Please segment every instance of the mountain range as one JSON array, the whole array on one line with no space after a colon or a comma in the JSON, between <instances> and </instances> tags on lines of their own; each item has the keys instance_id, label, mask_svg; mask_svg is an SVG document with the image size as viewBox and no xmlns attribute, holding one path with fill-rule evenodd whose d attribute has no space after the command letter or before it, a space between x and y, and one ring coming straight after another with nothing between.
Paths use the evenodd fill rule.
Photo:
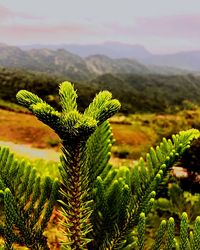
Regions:
<instances>
[{"instance_id":1,"label":"mountain range","mask_svg":"<svg viewBox=\"0 0 200 250\"><path fill-rule=\"evenodd\" d=\"M194 51L183 51L175 53L169 54L154 54L150 52L143 46L138 44L134 45L126 44L118 42L104 42L106 43L98 44L85 45L71 44L49 45L35 45L21 46L20 48L24 50L29 50L35 48L39 49L46 48L53 50L56 50L62 48L70 52L78 55L81 57L87 57L93 55L104 55L109 57L113 59L126 58L133 59L138 61L143 64L153 66L164 66L168 68L176 68L195 71L200 71L200 50Z\"/></svg>"},{"instance_id":2,"label":"mountain range","mask_svg":"<svg viewBox=\"0 0 200 250\"><path fill-rule=\"evenodd\" d=\"M29 50L34 48L37 49L47 48L52 50L56 50L62 48L66 50L76 54L82 57L87 57L89 56L98 54L99 55L105 55L113 59L118 58L142 59L148 57L152 55L149 51L142 46L140 45L133 45L125 44L117 42L104 42L106 43L99 44L81 45L75 44L71 44L49 45L39 45L41 44L29 45L21 46L19 47L23 50Z\"/></svg>"},{"instance_id":3,"label":"mountain range","mask_svg":"<svg viewBox=\"0 0 200 250\"><path fill-rule=\"evenodd\" d=\"M200 71L200 52L186 52L169 55L154 55L149 52L143 47L139 45L129 45L117 43L106 43L101 45L41 45L23 46L19 47L0 44L0 66L23 69L62 75L66 77L70 80L74 80L79 81L92 79L100 75L107 74L162 74L166 75L173 74L185 74Z\"/></svg>"}]
</instances>

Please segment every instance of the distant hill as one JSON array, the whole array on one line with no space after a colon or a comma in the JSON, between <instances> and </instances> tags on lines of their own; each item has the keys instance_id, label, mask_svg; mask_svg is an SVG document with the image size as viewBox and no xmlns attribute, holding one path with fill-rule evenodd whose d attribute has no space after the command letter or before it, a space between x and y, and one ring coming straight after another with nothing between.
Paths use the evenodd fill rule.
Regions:
<instances>
[{"instance_id":1,"label":"distant hill","mask_svg":"<svg viewBox=\"0 0 200 250\"><path fill-rule=\"evenodd\" d=\"M24 50L29 50L34 48L39 49L44 48L48 48L52 50L56 50L62 48L66 50L76 54L82 57L87 57L98 54L99 55L104 55L113 59L126 58L136 60L145 65L152 71L152 66L157 74L160 69L161 74L174 73L174 67L177 71L177 68L184 70L195 71L200 71L200 50L194 51L188 51L164 55L160 54L154 54L148 51L144 46L138 45L133 45L116 42L105 42L107 43L98 44L82 45L75 44L45 45L37 45L21 46L20 48Z\"/></svg>"},{"instance_id":2,"label":"distant hill","mask_svg":"<svg viewBox=\"0 0 200 250\"><path fill-rule=\"evenodd\" d=\"M3 66L13 68L18 68L35 71L43 72L51 74L59 74L64 76L68 79L75 81L79 81L90 80L94 78L99 75L108 73L113 74L180 74L184 74L189 72L175 68L155 66L150 65L150 66L141 63L137 60L128 58L116 58L114 59L104 55L94 55L84 58L63 49L52 50L47 48L33 49L25 51L17 47L0 44L0 66Z\"/></svg>"},{"instance_id":3,"label":"distant hill","mask_svg":"<svg viewBox=\"0 0 200 250\"><path fill-rule=\"evenodd\" d=\"M177 108L182 108L184 99L199 105L200 105L200 77L189 74L189 75L166 76L162 75L150 75L128 74L120 74L116 75L108 74L100 75L93 79L80 82L75 81L75 86L78 90L79 96L78 101L81 108L86 108L98 91L103 90L110 90L115 98L119 99L122 104L121 112L125 113L144 112L172 112L177 111ZM62 76L23 70L6 68L0 68L0 99L16 102L16 93L21 89L26 89L35 93L54 105L59 108L59 100L57 94L58 84L66 79L66 77Z\"/></svg>"},{"instance_id":4,"label":"distant hill","mask_svg":"<svg viewBox=\"0 0 200 250\"><path fill-rule=\"evenodd\" d=\"M200 105L200 76L195 76L191 74L185 75L173 75L169 76L165 75L158 75L154 74L148 75L127 74L114 76L110 74L105 74L107 75L102 75L91 81L92 86L96 86L96 89L102 90L103 89L107 89L111 91L122 103L122 108L123 112L158 112L175 111L177 107L182 107L183 101L188 100L199 105Z\"/></svg>"},{"instance_id":5,"label":"distant hill","mask_svg":"<svg viewBox=\"0 0 200 250\"><path fill-rule=\"evenodd\" d=\"M62 49L55 51L47 49L33 49L29 51L24 51L17 47L11 46L0 45L0 65L5 67L18 68L36 71L48 73L53 74L60 74L77 81L82 80L90 79L94 76L92 71L90 72L84 60L80 57L76 55L66 51Z\"/></svg>"},{"instance_id":6,"label":"distant hill","mask_svg":"<svg viewBox=\"0 0 200 250\"><path fill-rule=\"evenodd\" d=\"M37 61L38 65L41 67L37 70L48 73L58 73L71 79L76 80L91 79L89 78L95 77L94 76L93 72L89 70L87 66L85 61L79 56L67 51L63 49L59 49L56 51L51 50L47 49L34 49L27 52L28 56L32 58L33 61Z\"/></svg>"},{"instance_id":7,"label":"distant hill","mask_svg":"<svg viewBox=\"0 0 200 250\"><path fill-rule=\"evenodd\" d=\"M184 69L196 71L200 71L200 49L199 51L195 51L181 52L173 54L159 55L152 55L148 57L142 59L141 61L146 64L152 65L152 64L156 65L165 66L177 67L181 69Z\"/></svg>"},{"instance_id":8,"label":"distant hill","mask_svg":"<svg viewBox=\"0 0 200 250\"><path fill-rule=\"evenodd\" d=\"M152 54L142 46L140 45L133 45L125 44L117 42L104 42L106 43L99 44L81 45L75 44L71 44L49 45L36 45L20 46L21 49L25 50L29 50L34 48L39 49L44 48L48 48L52 50L56 50L60 48L62 48L78 55L82 57L87 57L93 55L99 54L100 55L105 55L109 57L114 59L117 58L123 58L140 59L148 57Z\"/></svg>"},{"instance_id":9,"label":"distant hill","mask_svg":"<svg viewBox=\"0 0 200 250\"><path fill-rule=\"evenodd\" d=\"M151 73L151 71L144 65L135 60L126 58L118 59L112 59L106 56L102 55L95 55L85 58L85 61L89 69L94 72L98 75L107 74L105 73L120 74L135 74L135 73L139 74L143 74Z\"/></svg>"}]
</instances>

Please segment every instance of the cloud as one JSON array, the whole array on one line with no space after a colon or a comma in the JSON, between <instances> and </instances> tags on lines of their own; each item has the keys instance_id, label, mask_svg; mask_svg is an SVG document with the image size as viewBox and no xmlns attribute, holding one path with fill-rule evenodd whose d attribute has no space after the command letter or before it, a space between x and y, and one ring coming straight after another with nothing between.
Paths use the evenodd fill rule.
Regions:
<instances>
[{"instance_id":1,"label":"cloud","mask_svg":"<svg viewBox=\"0 0 200 250\"><path fill-rule=\"evenodd\" d=\"M8 8L3 6L4 5L0 5L0 21L5 21L16 18L29 19L34 20L43 19L43 17L40 17L32 14L16 11L12 11L12 10Z\"/></svg>"},{"instance_id":2,"label":"cloud","mask_svg":"<svg viewBox=\"0 0 200 250\"><path fill-rule=\"evenodd\" d=\"M135 18L132 25L123 26L117 23L113 24L109 26L112 31L121 35L132 36L139 36L143 37L148 36L174 38L196 39L200 39L200 15L174 15L176 16L153 17L143 17Z\"/></svg>"},{"instance_id":3,"label":"cloud","mask_svg":"<svg viewBox=\"0 0 200 250\"><path fill-rule=\"evenodd\" d=\"M13 17L13 15L12 11L5 7L1 5L0 6L0 20L3 20L8 19Z\"/></svg>"},{"instance_id":4,"label":"cloud","mask_svg":"<svg viewBox=\"0 0 200 250\"><path fill-rule=\"evenodd\" d=\"M84 37L91 36L96 36L96 30L90 27L90 28L83 25L73 24L50 25L46 25L40 24L42 25L17 25L5 26L0 28L0 37L6 37L7 41L18 42L16 43L37 42L57 42L61 41L62 42L67 40L71 41L84 39Z\"/></svg>"},{"instance_id":5,"label":"cloud","mask_svg":"<svg viewBox=\"0 0 200 250\"><path fill-rule=\"evenodd\" d=\"M176 16L168 16L156 18L139 18L137 21L137 27L136 32L139 33L144 33L148 35L165 36L169 37L190 38L198 38L200 35L200 15L180 15Z\"/></svg>"},{"instance_id":6,"label":"cloud","mask_svg":"<svg viewBox=\"0 0 200 250\"><path fill-rule=\"evenodd\" d=\"M83 38L87 36L91 37L97 35L97 29L92 24L75 22L67 22L63 20L61 21L57 20L53 20L48 17L42 17L33 15L26 12L14 11L0 4L0 33L1 41L10 43L17 42L15 43L37 42L42 41L46 42L53 41L53 42L66 40L70 39L71 41L76 40Z\"/></svg>"},{"instance_id":7,"label":"cloud","mask_svg":"<svg viewBox=\"0 0 200 250\"><path fill-rule=\"evenodd\" d=\"M161 4L156 7L149 3L152 7L152 11L148 5L145 11L142 3L134 9L130 8L132 1L123 9L116 5L111 14L111 6L107 6L106 11L100 10L106 6L101 3L97 7L93 0L88 6L85 2L77 8L77 4L78 0L71 4L66 4L66 0L56 9L57 3L51 2L46 9L47 0L40 2L36 0L30 3L24 0L23 9L17 2L10 0L10 5L0 4L0 42L15 44L48 43L97 43L111 40L125 42L130 44L135 43L143 44L148 48L155 48L155 50L163 47L169 49L170 47L179 50L179 48L199 47L200 37L200 15L194 14L189 7L190 5L184 7L185 11L179 10L172 2L169 6L159 7ZM68 8L62 7L68 5ZM165 5L169 5L167 1Z\"/></svg>"},{"instance_id":8,"label":"cloud","mask_svg":"<svg viewBox=\"0 0 200 250\"><path fill-rule=\"evenodd\" d=\"M58 34L68 32L72 34L79 34L79 35L88 33L92 33L95 32L91 30L86 27L79 25L66 25L60 24L62 25L54 26L48 25L34 26L30 26L22 25L7 27L6 28L8 31L9 32L16 30L17 33L34 34L48 34L46 33L53 34Z\"/></svg>"}]
</instances>

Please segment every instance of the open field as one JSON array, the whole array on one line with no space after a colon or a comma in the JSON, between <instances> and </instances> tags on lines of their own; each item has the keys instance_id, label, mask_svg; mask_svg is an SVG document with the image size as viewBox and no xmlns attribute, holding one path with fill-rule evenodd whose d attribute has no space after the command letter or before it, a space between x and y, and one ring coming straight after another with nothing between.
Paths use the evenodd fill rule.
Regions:
<instances>
[{"instance_id":1,"label":"open field","mask_svg":"<svg viewBox=\"0 0 200 250\"><path fill-rule=\"evenodd\" d=\"M48 148L52 146L59 143L59 139L57 135L50 128L39 121L33 115L29 114L18 113L10 111L0 109L0 140L9 141L22 144L27 144L39 148ZM121 124L113 123L112 125L114 137L116 140L116 144L126 145L133 146L137 146L145 143L151 141L151 135L143 131L139 128L130 124Z\"/></svg>"},{"instance_id":2,"label":"open field","mask_svg":"<svg viewBox=\"0 0 200 250\"><path fill-rule=\"evenodd\" d=\"M158 144L163 137L169 138L172 134L192 127L199 128L200 120L200 109L192 110L183 111L173 115L140 114L125 116L119 115L114 117L110 120L115 141L112 151L114 157L121 158L137 159L143 154L149 150L150 146L154 146ZM60 150L59 139L55 132L32 115L25 113L20 113L3 109L0 109L0 141L11 142L28 146L27 150L32 147L43 149L54 149L49 153ZM30 153L26 154L29 158Z\"/></svg>"},{"instance_id":3,"label":"open field","mask_svg":"<svg viewBox=\"0 0 200 250\"><path fill-rule=\"evenodd\" d=\"M36 119L33 115L29 114L17 113L10 111L0 109L0 140L6 141L10 141L21 144L25 144L30 145L34 147L41 148L48 148L54 141L58 143L58 138L56 134L48 127Z\"/></svg>"},{"instance_id":4,"label":"open field","mask_svg":"<svg viewBox=\"0 0 200 250\"><path fill-rule=\"evenodd\" d=\"M56 151L59 151L59 139L57 135L50 128L39 121L33 115L29 114L19 113L11 111L0 109L0 141L7 141L28 146L27 149L27 156L31 156L29 152L30 147L39 148L41 149L52 148ZM156 140L156 136L154 131L152 129L145 126L141 126L136 123L133 124L129 122L121 122L119 117L115 117L111 123L115 140L115 143L113 147L113 152L116 157L122 158L126 158L130 155L130 158L138 158L140 152L150 147L150 145L154 144ZM34 151L33 156L34 159L34 154L38 154ZM8 142L7 146L11 146ZM23 150L23 147L21 150L19 147L19 151ZM118 122L115 122L117 118Z\"/></svg>"}]
</instances>

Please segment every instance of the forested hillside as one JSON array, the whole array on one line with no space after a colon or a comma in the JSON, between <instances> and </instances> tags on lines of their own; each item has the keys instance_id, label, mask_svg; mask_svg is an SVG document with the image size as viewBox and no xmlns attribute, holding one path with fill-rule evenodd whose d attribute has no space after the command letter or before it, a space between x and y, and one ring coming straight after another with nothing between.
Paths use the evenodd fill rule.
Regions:
<instances>
[{"instance_id":1,"label":"forested hillside","mask_svg":"<svg viewBox=\"0 0 200 250\"><path fill-rule=\"evenodd\" d=\"M200 71L200 51L198 50L182 51L173 53L159 54L151 52L143 46L138 44L129 44L117 42L107 42L100 44L80 45L82 44L61 44L53 45L49 44L41 45L43 44L20 46L22 50L28 51L32 49L42 49L47 48L51 50L57 50L62 48L72 53L74 53L82 57L88 57L92 55L104 55L114 59L125 58L138 60L141 63L148 65L148 69L156 70L155 66L156 65L160 65L157 70L166 69L166 67L171 68L171 74L172 72L172 68L176 68L195 71Z\"/></svg>"},{"instance_id":2,"label":"forested hillside","mask_svg":"<svg viewBox=\"0 0 200 250\"><path fill-rule=\"evenodd\" d=\"M60 74L74 81L90 80L97 76L108 73L113 74L131 74L152 74L152 73L168 75L169 74L178 74L176 73L186 74L187 71L175 68L155 66L156 65L145 65L141 63L133 57L131 58L124 58L124 57L116 59L104 55L100 55L96 54L85 58L78 55L70 52L64 49L52 50L44 48L42 49L34 49L27 51L21 50L20 48L13 46L8 46L4 44L0 44L0 66L4 67L25 69L26 70L39 71L44 73L53 74Z\"/></svg>"},{"instance_id":3,"label":"forested hillside","mask_svg":"<svg viewBox=\"0 0 200 250\"><path fill-rule=\"evenodd\" d=\"M140 112L172 112L181 107L184 100L188 100L195 103L200 104L200 77L191 75L185 75L167 76L151 74L147 75L129 74L114 75L110 74L105 74L88 81L75 82L75 86L78 90L79 94L79 103L82 108L86 107L97 91L107 89L111 91L114 97L119 99L122 104L121 112L129 113ZM0 98L9 101L16 102L15 95L21 89L26 89L35 92L43 98L58 105L57 96L55 96L55 90L57 87L59 82L66 80L72 80L60 75L56 75L26 71L16 69L0 68Z\"/></svg>"}]
</instances>

